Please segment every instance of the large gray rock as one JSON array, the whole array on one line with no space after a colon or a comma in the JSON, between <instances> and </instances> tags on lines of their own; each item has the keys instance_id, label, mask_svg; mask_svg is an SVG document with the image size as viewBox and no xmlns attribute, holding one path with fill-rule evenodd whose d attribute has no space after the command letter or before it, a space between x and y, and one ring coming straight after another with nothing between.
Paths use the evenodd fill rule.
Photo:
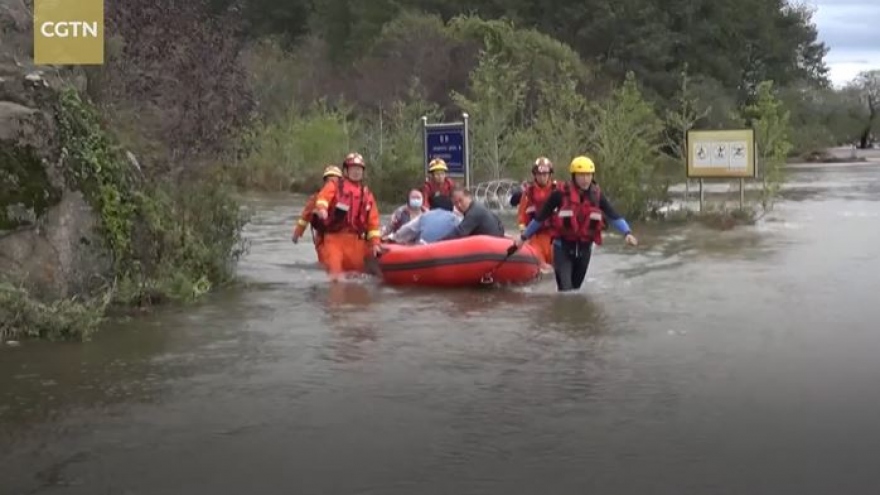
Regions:
<instances>
[{"instance_id":1,"label":"large gray rock","mask_svg":"<svg viewBox=\"0 0 880 495\"><path fill-rule=\"evenodd\" d=\"M82 196L65 182L60 144L54 117L54 108L57 92L65 84L71 84L84 91L86 78L82 70L34 66L30 54L32 50L32 21L29 9L33 3L22 0L0 0L0 278L24 285L35 295L46 300L85 294L94 290L112 273L110 260L97 229L98 217Z\"/></svg>"}]
</instances>

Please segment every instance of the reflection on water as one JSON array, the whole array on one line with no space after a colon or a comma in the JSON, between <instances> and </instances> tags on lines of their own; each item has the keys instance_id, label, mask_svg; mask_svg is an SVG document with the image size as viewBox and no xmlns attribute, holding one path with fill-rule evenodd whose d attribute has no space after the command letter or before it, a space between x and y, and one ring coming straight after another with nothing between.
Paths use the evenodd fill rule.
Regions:
<instances>
[{"instance_id":1,"label":"reflection on water","mask_svg":"<svg viewBox=\"0 0 880 495\"><path fill-rule=\"evenodd\" d=\"M586 286L580 293L557 294L551 275L528 287L445 290L385 287L365 277L331 285L315 263L311 243L291 244L286 237L299 205L289 196L259 198L257 220L246 233L254 244L240 271L247 284L190 307L168 308L132 321L113 322L89 344L28 343L0 350L0 493L248 494L252 493L389 494L566 493L663 494L874 494L880 483L873 460L880 447L878 377L880 265L880 168L825 168L792 171L794 187L775 211L753 227L720 232L697 226L640 226L640 248L626 250L614 236L595 254Z\"/></svg>"}]
</instances>

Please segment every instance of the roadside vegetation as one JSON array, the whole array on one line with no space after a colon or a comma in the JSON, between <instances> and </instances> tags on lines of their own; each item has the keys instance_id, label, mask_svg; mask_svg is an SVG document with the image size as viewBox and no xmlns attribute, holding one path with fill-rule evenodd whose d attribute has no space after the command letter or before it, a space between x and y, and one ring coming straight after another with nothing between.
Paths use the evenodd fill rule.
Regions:
<instances>
[{"instance_id":1,"label":"roadside vegetation","mask_svg":"<svg viewBox=\"0 0 880 495\"><path fill-rule=\"evenodd\" d=\"M880 126L880 71L863 74L843 90L829 87L824 60L827 48L818 41L810 10L778 0L719 0L676 5L646 0L610 6L606 2L570 0L542 13L529 3L476 0L329 1L316 4L302 0L132 0L107 5L107 64L88 70L88 92L61 94L56 117L72 164L70 180L81 189L100 216L103 237L113 261L113 273L100 292L81 296L76 302L36 302L12 283L0 286L0 337L80 338L90 335L110 308L148 307L163 301L192 301L233 280L234 264L246 249L240 233L247 220L234 189L309 192L318 185L324 163L337 163L347 151L359 150L369 162L368 180L382 202L396 202L422 180L421 117L451 121L467 111L472 122L472 163L476 182L502 178L524 179L535 156L550 156L562 177L571 157L584 152L597 158L599 182L631 219L657 219L670 200L669 185L684 181L685 135L689 129L755 128L759 144L761 193L742 210L709 210L710 222L724 226L751 221L773 206L784 180L786 160L823 159L826 147L855 143L866 147Z\"/></svg>"}]
</instances>

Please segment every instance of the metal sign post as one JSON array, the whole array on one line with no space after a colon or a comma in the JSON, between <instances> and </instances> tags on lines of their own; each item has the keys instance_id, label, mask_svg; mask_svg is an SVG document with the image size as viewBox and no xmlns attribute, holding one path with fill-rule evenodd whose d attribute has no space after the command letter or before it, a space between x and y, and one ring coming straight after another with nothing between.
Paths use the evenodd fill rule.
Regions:
<instances>
[{"instance_id":1,"label":"metal sign post","mask_svg":"<svg viewBox=\"0 0 880 495\"><path fill-rule=\"evenodd\" d=\"M466 188L470 188L472 179L469 160L469 131L468 127L469 117L467 113L462 113L462 122L428 124L426 115L422 117L424 158L425 175L428 176L428 163L435 158L441 158L446 162L449 169L448 175L453 178L462 178Z\"/></svg>"}]
</instances>

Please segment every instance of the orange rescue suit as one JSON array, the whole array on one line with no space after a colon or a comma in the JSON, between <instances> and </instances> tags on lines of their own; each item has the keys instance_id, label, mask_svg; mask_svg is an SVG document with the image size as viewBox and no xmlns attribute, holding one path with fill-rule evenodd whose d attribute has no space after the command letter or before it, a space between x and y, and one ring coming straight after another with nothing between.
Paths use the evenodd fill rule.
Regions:
<instances>
[{"instance_id":1,"label":"orange rescue suit","mask_svg":"<svg viewBox=\"0 0 880 495\"><path fill-rule=\"evenodd\" d=\"M293 233L297 238L302 237L307 226L313 225L312 232L313 241L319 262L322 263L322 252L321 247L324 235L323 226L312 218L315 211L315 204L317 200L318 194L317 192L310 196L299 217L296 223ZM324 184L333 184L334 188L337 185L338 181L334 179L328 181Z\"/></svg>"},{"instance_id":2,"label":"orange rescue suit","mask_svg":"<svg viewBox=\"0 0 880 495\"><path fill-rule=\"evenodd\" d=\"M520 230L524 231L529 223L540 211L551 194L557 187L556 181L552 181L545 186L541 186L534 182L525 185L518 208L518 221ZM528 242L540 255L544 263L551 264L553 256L551 224L549 218Z\"/></svg>"},{"instance_id":3,"label":"orange rescue suit","mask_svg":"<svg viewBox=\"0 0 880 495\"><path fill-rule=\"evenodd\" d=\"M327 219L323 222L324 238L320 257L328 273L333 277L348 271L364 272L364 258L370 254L368 247L380 244L380 223L378 207L374 197L368 187L359 182L343 179L337 186L330 183L326 184L317 195L315 203L315 211L327 211Z\"/></svg>"}]
</instances>

